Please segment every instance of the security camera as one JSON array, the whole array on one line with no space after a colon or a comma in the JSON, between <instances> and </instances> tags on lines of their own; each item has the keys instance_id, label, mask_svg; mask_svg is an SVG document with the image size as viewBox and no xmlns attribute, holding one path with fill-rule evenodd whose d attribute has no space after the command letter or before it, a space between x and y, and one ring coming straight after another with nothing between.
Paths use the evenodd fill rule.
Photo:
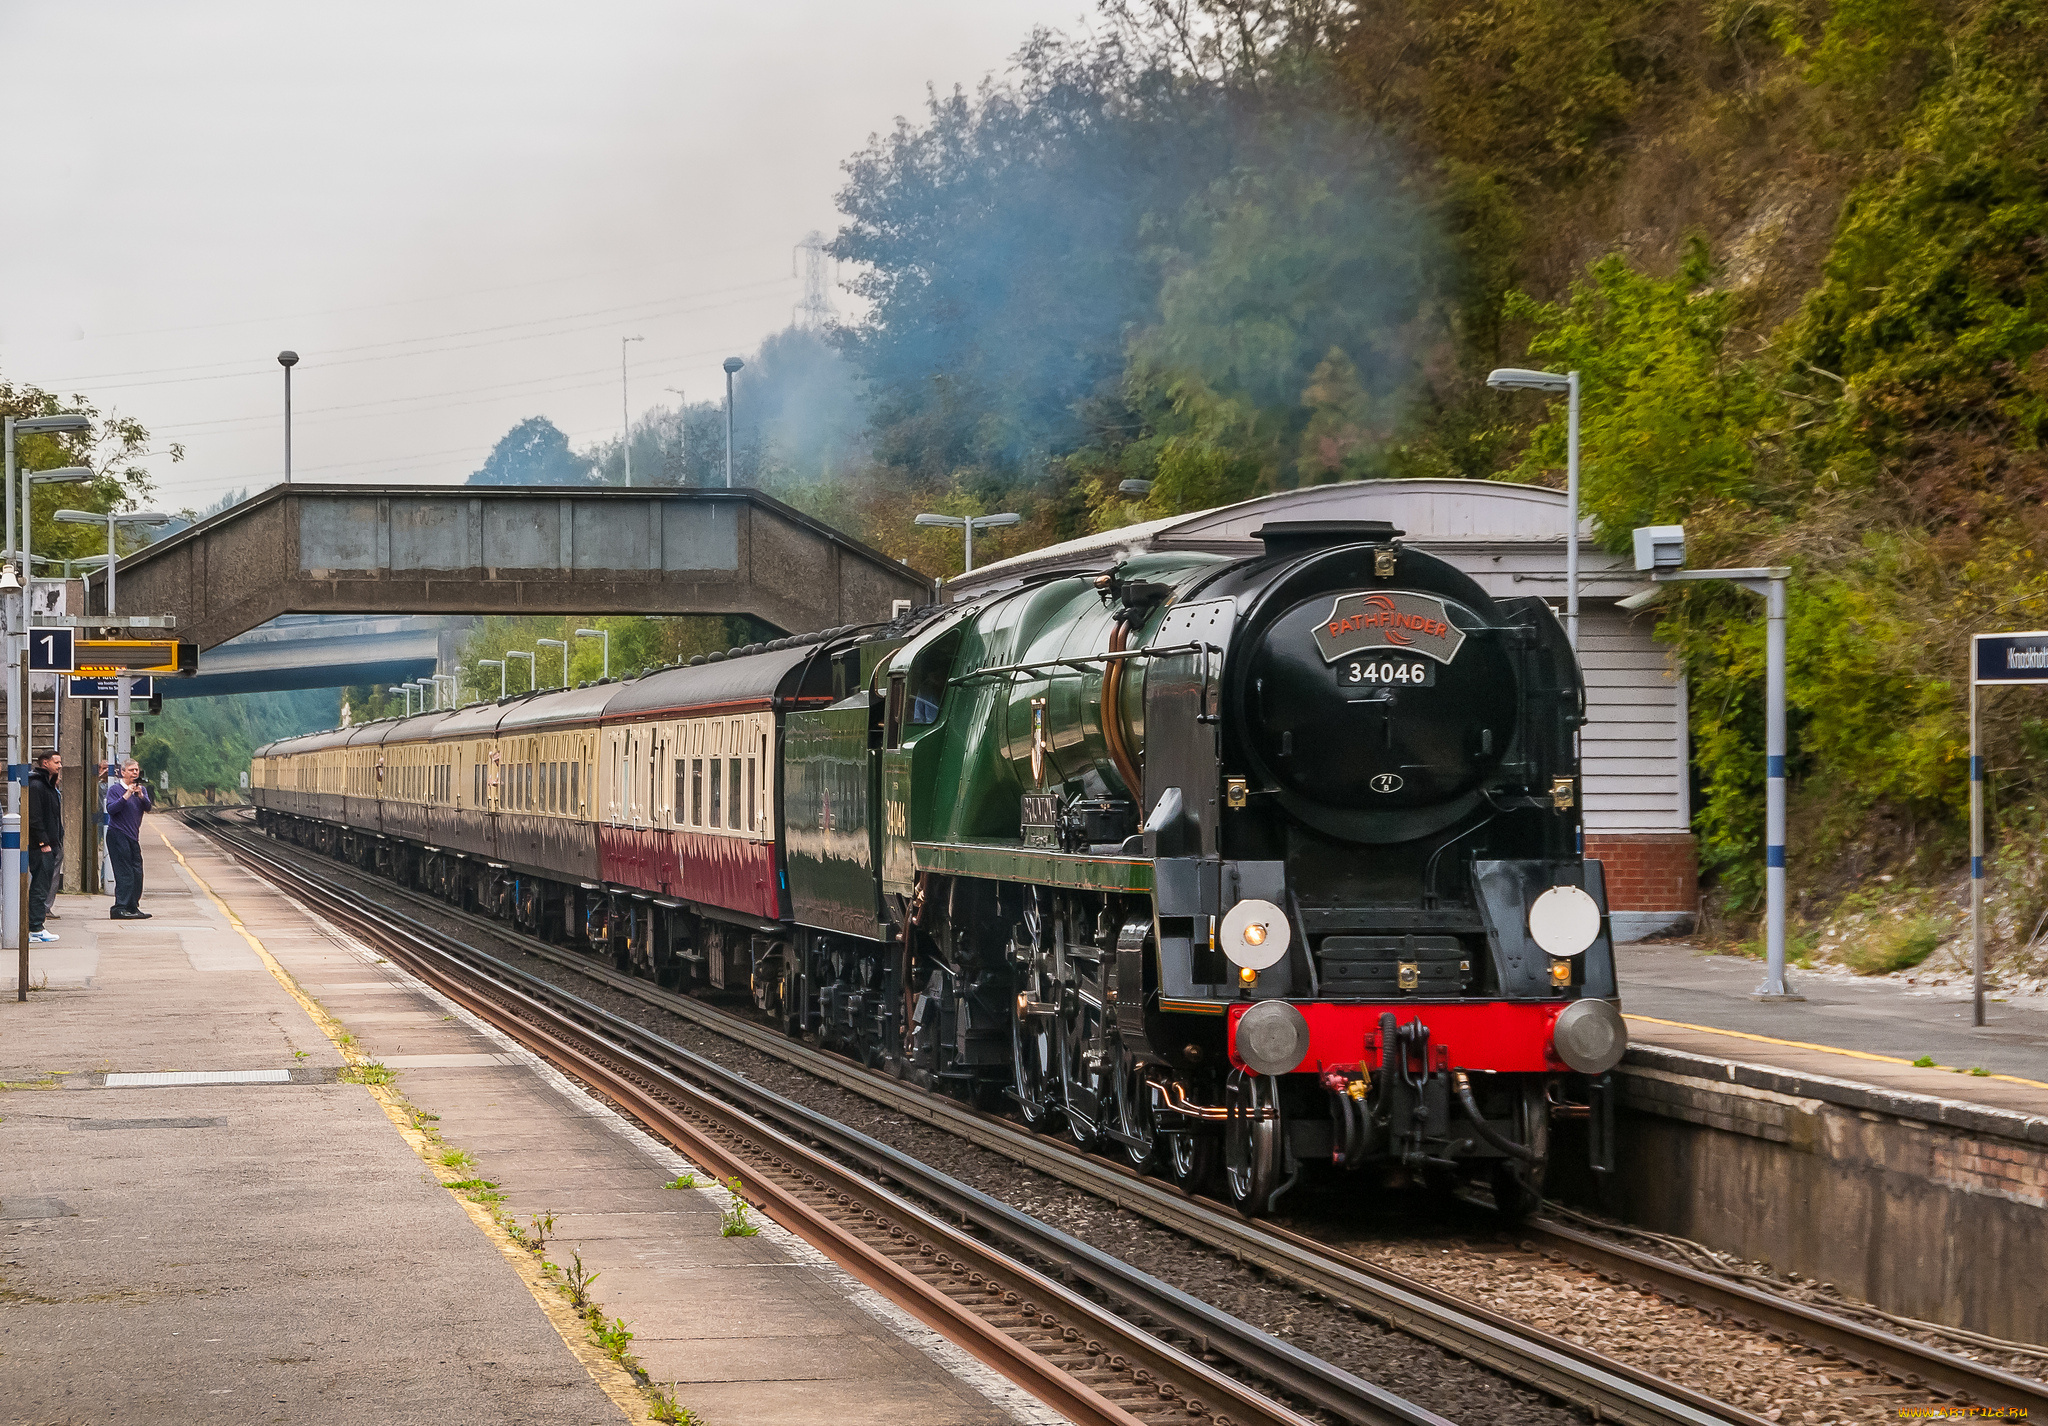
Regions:
<instances>
[{"instance_id":1,"label":"security camera","mask_svg":"<svg viewBox=\"0 0 2048 1426\"><path fill-rule=\"evenodd\" d=\"M1640 571L1662 572L1683 569L1685 561L1685 532L1681 525L1637 527L1633 533L1634 541L1635 567Z\"/></svg>"}]
</instances>

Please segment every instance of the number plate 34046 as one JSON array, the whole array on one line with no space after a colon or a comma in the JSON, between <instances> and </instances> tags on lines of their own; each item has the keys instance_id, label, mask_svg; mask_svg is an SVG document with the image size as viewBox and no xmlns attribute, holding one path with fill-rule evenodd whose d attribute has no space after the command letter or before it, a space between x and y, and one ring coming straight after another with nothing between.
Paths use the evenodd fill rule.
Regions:
<instances>
[{"instance_id":1,"label":"number plate 34046","mask_svg":"<svg viewBox=\"0 0 2048 1426\"><path fill-rule=\"evenodd\" d=\"M1345 660L1336 666L1339 685L1353 687L1431 687L1436 683L1436 665L1431 659L1380 658Z\"/></svg>"}]
</instances>

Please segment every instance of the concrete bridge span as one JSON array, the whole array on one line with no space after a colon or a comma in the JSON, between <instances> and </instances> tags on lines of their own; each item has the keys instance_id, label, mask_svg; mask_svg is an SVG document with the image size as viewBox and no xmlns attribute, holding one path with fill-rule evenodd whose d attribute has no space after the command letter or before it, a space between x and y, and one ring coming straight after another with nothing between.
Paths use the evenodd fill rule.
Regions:
<instances>
[{"instance_id":1,"label":"concrete bridge span","mask_svg":"<svg viewBox=\"0 0 2048 1426\"><path fill-rule=\"evenodd\" d=\"M282 614L745 614L792 633L888 617L893 601L930 602L933 581L908 566L758 491L669 488L280 485L123 559L117 571L121 610L176 615L180 637L209 649ZM87 583L88 612L105 611L104 574Z\"/></svg>"}]
</instances>

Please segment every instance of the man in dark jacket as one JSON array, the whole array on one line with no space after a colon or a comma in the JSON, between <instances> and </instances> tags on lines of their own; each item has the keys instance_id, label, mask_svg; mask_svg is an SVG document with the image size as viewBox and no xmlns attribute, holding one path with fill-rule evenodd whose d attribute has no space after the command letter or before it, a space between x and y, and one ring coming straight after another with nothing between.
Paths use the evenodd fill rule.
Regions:
<instances>
[{"instance_id":1,"label":"man in dark jacket","mask_svg":"<svg viewBox=\"0 0 2048 1426\"><path fill-rule=\"evenodd\" d=\"M37 943L56 942L57 936L44 930L62 852L64 834L60 788L62 761L56 749L46 749L37 756L27 785L29 824L32 840L30 848L30 938Z\"/></svg>"},{"instance_id":2,"label":"man in dark jacket","mask_svg":"<svg viewBox=\"0 0 2048 1426\"><path fill-rule=\"evenodd\" d=\"M139 841L141 818L154 805L138 763L131 759L121 766L119 783L109 787L104 801L108 819L106 844L116 883L115 897L110 919L149 919L151 914L138 908L143 886L143 862Z\"/></svg>"}]
</instances>

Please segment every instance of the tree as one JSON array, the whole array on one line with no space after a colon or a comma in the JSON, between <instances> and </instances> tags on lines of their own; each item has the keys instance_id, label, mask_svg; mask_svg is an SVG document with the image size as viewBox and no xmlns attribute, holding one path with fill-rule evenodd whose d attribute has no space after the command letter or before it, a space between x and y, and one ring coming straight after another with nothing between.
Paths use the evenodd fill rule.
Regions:
<instances>
[{"instance_id":1,"label":"tree","mask_svg":"<svg viewBox=\"0 0 2048 1426\"><path fill-rule=\"evenodd\" d=\"M481 468L468 478L468 485L566 485L590 483L590 461L573 453L566 437L549 419L537 415L518 424L496 443Z\"/></svg>"}]
</instances>

